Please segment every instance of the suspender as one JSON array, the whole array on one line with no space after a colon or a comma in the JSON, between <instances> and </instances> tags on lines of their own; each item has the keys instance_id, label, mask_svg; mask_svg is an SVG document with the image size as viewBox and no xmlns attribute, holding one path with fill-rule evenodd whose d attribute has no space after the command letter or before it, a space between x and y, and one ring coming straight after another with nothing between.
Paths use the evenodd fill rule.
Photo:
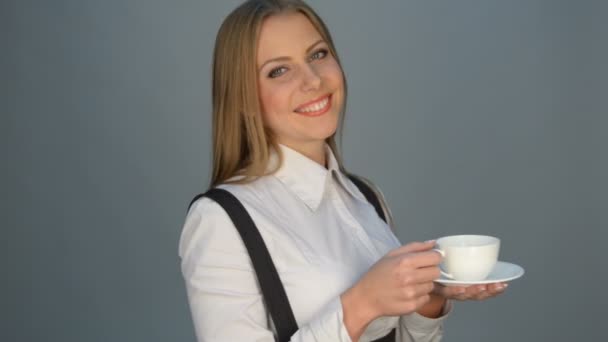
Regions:
<instances>
[{"instance_id":1,"label":"suspender","mask_svg":"<svg viewBox=\"0 0 608 342\"><path fill-rule=\"evenodd\" d=\"M293 334L299 329L284 288L275 266L264 242L256 226L244 207L236 197L226 190L217 188L212 188L205 193L197 195L190 203L189 208L201 197L207 197L215 201L226 211L239 233L250 256L268 310L276 329L278 342L288 342ZM381 204L372 189L366 184L355 176L348 175L349 179L354 183L384 221L386 220ZM395 328L388 335L373 342L394 342L396 337Z\"/></svg>"},{"instance_id":2,"label":"suspender","mask_svg":"<svg viewBox=\"0 0 608 342\"><path fill-rule=\"evenodd\" d=\"M383 221L387 222L382 206L378 198L371 188L363 181L357 177L353 175L349 174L348 177L357 187L364 196L369 203L374 207L378 215Z\"/></svg>"},{"instance_id":3,"label":"suspender","mask_svg":"<svg viewBox=\"0 0 608 342\"><path fill-rule=\"evenodd\" d=\"M220 204L229 215L240 234L252 261L264 299L277 331L279 341L283 341L287 342L293 334L298 328L294 315L292 311L285 291L274 264L263 240L253 221L242 205L234 195L223 189L214 188L208 191L205 195Z\"/></svg>"}]
</instances>

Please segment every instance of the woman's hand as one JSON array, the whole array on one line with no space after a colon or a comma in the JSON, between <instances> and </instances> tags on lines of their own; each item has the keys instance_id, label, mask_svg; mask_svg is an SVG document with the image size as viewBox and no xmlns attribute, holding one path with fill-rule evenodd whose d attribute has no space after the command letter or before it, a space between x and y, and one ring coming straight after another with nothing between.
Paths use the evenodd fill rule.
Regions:
<instances>
[{"instance_id":1,"label":"woman's hand","mask_svg":"<svg viewBox=\"0 0 608 342\"><path fill-rule=\"evenodd\" d=\"M483 300L494 297L503 293L509 284L505 283L502 283L495 283L479 285L463 286L446 286L436 283L432 293L447 299L460 300L460 301L469 300Z\"/></svg>"},{"instance_id":2,"label":"woman's hand","mask_svg":"<svg viewBox=\"0 0 608 342\"><path fill-rule=\"evenodd\" d=\"M458 300L462 301L467 300L483 300L494 297L502 293L506 289L507 285L506 283L495 283L482 285L460 286L446 286L436 283L435 282L433 291L431 293L431 300L417 311L421 315L430 318L437 318L441 315L447 299Z\"/></svg>"},{"instance_id":3,"label":"woman's hand","mask_svg":"<svg viewBox=\"0 0 608 342\"><path fill-rule=\"evenodd\" d=\"M369 271L352 287L341 295L344 315L344 323L353 341L357 341L367 325L376 318L382 316L396 316L408 314L418 310L429 301L431 292L435 287L433 281L441 275L438 266L442 259L440 254L432 250L435 241L423 242L416 242L405 245L390 252L371 267Z\"/></svg>"}]
</instances>

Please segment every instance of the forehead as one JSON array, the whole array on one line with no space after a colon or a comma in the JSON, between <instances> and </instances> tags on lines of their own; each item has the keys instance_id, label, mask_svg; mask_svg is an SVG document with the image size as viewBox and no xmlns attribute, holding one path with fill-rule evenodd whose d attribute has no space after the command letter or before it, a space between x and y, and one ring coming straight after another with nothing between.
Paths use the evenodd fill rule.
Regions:
<instances>
[{"instance_id":1,"label":"forehead","mask_svg":"<svg viewBox=\"0 0 608 342\"><path fill-rule=\"evenodd\" d=\"M289 57L295 54L301 54L312 44L321 39L321 35L305 15L291 12L267 17L262 24L258 40L258 51L257 60L259 65L268 59L285 56Z\"/></svg>"}]
</instances>

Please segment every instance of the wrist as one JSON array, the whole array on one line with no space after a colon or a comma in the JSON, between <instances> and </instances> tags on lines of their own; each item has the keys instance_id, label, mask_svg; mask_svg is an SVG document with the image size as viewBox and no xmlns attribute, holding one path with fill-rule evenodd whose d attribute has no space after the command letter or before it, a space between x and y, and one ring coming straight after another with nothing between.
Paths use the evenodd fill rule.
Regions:
<instances>
[{"instance_id":1,"label":"wrist","mask_svg":"<svg viewBox=\"0 0 608 342\"><path fill-rule=\"evenodd\" d=\"M434 293L430 293L430 300L416 312L424 317L431 318L437 318L441 316L444 307L447 300L446 298L440 295Z\"/></svg>"},{"instance_id":2,"label":"wrist","mask_svg":"<svg viewBox=\"0 0 608 342\"><path fill-rule=\"evenodd\" d=\"M342 304L343 314L343 321L352 341L358 341L360 336L361 336L371 321L377 317L371 306L366 303L365 297L355 285L342 294L340 298Z\"/></svg>"}]
</instances>

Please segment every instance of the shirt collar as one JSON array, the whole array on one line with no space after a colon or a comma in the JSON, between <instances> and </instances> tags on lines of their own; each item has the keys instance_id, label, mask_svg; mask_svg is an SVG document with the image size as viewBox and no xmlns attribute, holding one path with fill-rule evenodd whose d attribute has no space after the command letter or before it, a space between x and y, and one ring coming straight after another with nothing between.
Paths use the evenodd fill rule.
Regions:
<instances>
[{"instance_id":1,"label":"shirt collar","mask_svg":"<svg viewBox=\"0 0 608 342\"><path fill-rule=\"evenodd\" d=\"M324 195L328 179L328 175L334 174L342 186L351 196L360 200L364 200L361 194L358 190L354 189L352 184L340 170L339 165L331 148L326 143L325 148L327 163L327 169L313 160L298 152L284 145L280 144L278 145L283 157L283 163L277 171L275 175L284 185L306 204L312 211L316 211L322 200ZM271 156L271 162L274 163L278 162L278 157L274 151Z\"/></svg>"}]
</instances>

